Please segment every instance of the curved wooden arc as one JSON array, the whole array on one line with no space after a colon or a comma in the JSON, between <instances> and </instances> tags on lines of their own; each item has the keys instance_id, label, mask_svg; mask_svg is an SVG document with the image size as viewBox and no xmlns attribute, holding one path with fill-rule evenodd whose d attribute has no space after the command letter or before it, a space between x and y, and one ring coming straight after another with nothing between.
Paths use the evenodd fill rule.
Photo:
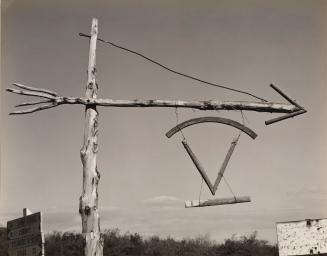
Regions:
<instances>
[{"instance_id":1,"label":"curved wooden arc","mask_svg":"<svg viewBox=\"0 0 327 256\"><path fill-rule=\"evenodd\" d=\"M254 131L240 123L236 121L227 118L217 117L202 117L198 118L190 119L179 124L174 127L165 134L169 138L173 136L176 133L185 128L196 124L210 122L219 123L235 127L248 135L253 139L254 139L258 136L257 135Z\"/></svg>"}]
</instances>

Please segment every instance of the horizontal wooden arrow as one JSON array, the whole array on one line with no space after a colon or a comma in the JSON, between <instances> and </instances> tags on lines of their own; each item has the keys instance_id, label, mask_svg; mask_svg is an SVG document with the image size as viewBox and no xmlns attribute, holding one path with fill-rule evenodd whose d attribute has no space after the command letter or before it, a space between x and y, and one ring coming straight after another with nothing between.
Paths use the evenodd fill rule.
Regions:
<instances>
[{"instance_id":1,"label":"horizontal wooden arrow","mask_svg":"<svg viewBox=\"0 0 327 256\"><path fill-rule=\"evenodd\" d=\"M24 85L15 82L13 85L21 89L15 89L11 88L5 89L9 92L21 95L32 96L43 98L43 100L31 102L26 102L18 105L15 107L30 106L36 106L28 109L14 111L9 114L16 115L27 114L55 107L66 104L92 105L110 107L159 107L182 108L190 108L202 110L241 110L261 112L280 113L294 113L301 110L297 105L291 104L268 102L229 101L220 101L216 100L196 101L170 100L161 100L157 99L149 100L141 100L137 99L133 100L96 99L91 99L80 97L69 97L61 96L54 92L47 90Z\"/></svg>"}]
</instances>

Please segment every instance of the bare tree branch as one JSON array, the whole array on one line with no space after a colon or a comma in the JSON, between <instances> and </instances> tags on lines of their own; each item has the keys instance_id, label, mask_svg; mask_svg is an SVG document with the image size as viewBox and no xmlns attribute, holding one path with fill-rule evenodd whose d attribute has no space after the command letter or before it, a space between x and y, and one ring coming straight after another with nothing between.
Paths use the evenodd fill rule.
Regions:
<instances>
[{"instance_id":1,"label":"bare tree branch","mask_svg":"<svg viewBox=\"0 0 327 256\"><path fill-rule=\"evenodd\" d=\"M54 96L58 96L57 93L53 92L52 91L41 88L37 88L28 86L18 83L13 83L13 85L17 86L17 87L31 91L43 92L44 93Z\"/></svg>"},{"instance_id":2,"label":"bare tree branch","mask_svg":"<svg viewBox=\"0 0 327 256\"><path fill-rule=\"evenodd\" d=\"M40 104L52 102L52 100L44 100L42 101L26 102L16 105L14 106L17 107L28 106Z\"/></svg>"},{"instance_id":3,"label":"bare tree branch","mask_svg":"<svg viewBox=\"0 0 327 256\"><path fill-rule=\"evenodd\" d=\"M25 110L20 110L14 111L9 113L9 115L18 115L27 114L39 111L46 109L52 108L57 106L60 104L54 103L50 103L52 104L47 104L37 107Z\"/></svg>"},{"instance_id":4,"label":"bare tree branch","mask_svg":"<svg viewBox=\"0 0 327 256\"><path fill-rule=\"evenodd\" d=\"M29 92L29 91L20 90L9 88L7 88L6 91L11 92L17 94L25 95L30 96L40 97L49 99L53 100L56 99L57 96L52 96L48 94L42 92L34 91Z\"/></svg>"}]
</instances>

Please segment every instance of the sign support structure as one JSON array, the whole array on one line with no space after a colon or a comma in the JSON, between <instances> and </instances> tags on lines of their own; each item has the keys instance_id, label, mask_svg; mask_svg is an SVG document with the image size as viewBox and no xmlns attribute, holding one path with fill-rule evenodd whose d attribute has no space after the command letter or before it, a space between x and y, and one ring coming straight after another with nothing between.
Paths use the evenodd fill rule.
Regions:
<instances>
[{"instance_id":1,"label":"sign support structure","mask_svg":"<svg viewBox=\"0 0 327 256\"><path fill-rule=\"evenodd\" d=\"M82 149L80 150L80 154L83 165L83 190L80 199L79 212L82 219L82 232L85 244L84 250L84 254L88 256L98 255L102 255L103 247L103 242L100 233L100 220L98 210L98 185L100 178L100 174L97 169L98 134L98 112L95 105L86 106L85 113L84 139ZM86 88L86 99L96 99L97 95L98 86L95 79L96 73L96 46L98 30L98 20L93 18L92 23L89 56L89 61L87 74L88 76Z\"/></svg>"},{"instance_id":2,"label":"sign support structure","mask_svg":"<svg viewBox=\"0 0 327 256\"><path fill-rule=\"evenodd\" d=\"M44 235L42 231L42 212L33 213L25 207L23 210L23 217L9 221L7 223L8 252L9 256L44 256Z\"/></svg>"},{"instance_id":3,"label":"sign support structure","mask_svg":"<svg viewBox=\"0 0 327 256\"><path fill-rule=\"evenodd\" d=\"M79 211L82 221L82 231L84 239L84 256L103 256L103 241L100 230L100 219L98 209L98 186L100 178L100 174L97 168L98 136L98 113L97 106L112 107L157 107L180 108L190 108L202 110L227 110L231 111L242 110L261 112L278 113L286 113L286 115L266 122L267 125L305 113L305 109L290 98L275 86L271 85L273 89L283 96L290 103L277 103L265 101L257 102L207 100L207 101L159 100L127 100L97 99L98 84L96 82L96 45L97 41L106 42L102 39L98 38L98 19L92 18L91 36L80 33L80 36L88 37L90 39L89 60L87 74L87 81L85 97L72 97L60 96L55 92L48 90L29 86L18 83L13 84L20 89L7 88L6 91L21 95L38 97L43 100L31 102L26 102L16 105L16 107L31 106L33 107L23 110L17 110L10 113L12 115L17 115L28 114L62 105L66 105L77 104L85 106L85 119L83 145L80 151L81 159L83 166L83 188L79 203ZM201 203L197 206L211 205L218 202L211 202ZM241 197L240 201L244 202L250 199ZM235 199L231 199L227 203L235 203ZM198 204L194 202L192 204Z\"/></svg>"}]
</instances>

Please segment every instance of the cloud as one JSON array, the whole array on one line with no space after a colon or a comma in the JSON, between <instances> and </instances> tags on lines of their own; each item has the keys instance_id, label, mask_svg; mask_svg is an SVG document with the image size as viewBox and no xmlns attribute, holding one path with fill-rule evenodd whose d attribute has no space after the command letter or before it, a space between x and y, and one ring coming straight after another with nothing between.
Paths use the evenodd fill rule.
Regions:
<instances>
[{"instance_id":1,"label":"cloud","mask_svg":"<svg viewBox=\"0 0 327 256\"><path fill-rule=\"evenodd\" d=\"M323 187L312 186L308 187L302 187L293 189L289 189L287 192L287 195L292 198L294 197L298 198L298 197L302 198L311 199L322 199L327 200L327 188Z\"/></svg>"},{"instance_id":2,"label":"cloud","mask_svg":"<svg viewBox=\"0 0 327 256\"><path fill-rule=\"evenodd\" d=\"M101 206L100 210L99 208L100 212L118 212L123 208L121 208L117 206Z\"/></svg>"},{"instance_id":3,"label":"cloud","mask_svg":"<svg viewBox=\"0 0 327 256\"><path fill-rule=\"evenodd\" d=\"M165 196L158 196L144 200L143 205L129 208L119 209L119 215L116 211L110 212L106 212L102 215L101 224L103 229L110 228L117 228L124 232L138 233L146 237L155 235L162 237L174 237L175 239L194 238L206 234L210 235L213 240L222 241L234 234L249 234L256 230L259 230L259 236L274 241L275 237L275 222L273 216L265 211L257 212L250 208L239 206L240 211L235 212L235 206L226 206L190 209L185 209L183 200L172 196Z\"/></svg>"},{"instance_id":4,"label":"cloud","mask_svg":"<svg viewBox=\"0 0 327 256\"><path fill-rule=\"evenodd\" d=\"M290 204L300 192L304 196L319 194L322 192L319 188L303 188L300 190L290 190L287 194L287 201L290 205L284 205L284 202L278 205L273 205L267 208L259 208L255 203L251 204L227 205L223 206L185 209L183 200L173 196L163 195L157 196L143 200L141 204L118 206L100 206L100 217L102 232L106 229L113 229L117 228L123 232L136 232L146 237L155 235L162 237L173 237L177 239L192 238L207 234L213 239L220 242L234 234L242 235L251 233L257 229L259 237L274 242L276 238L275 229L275 222L307 218L315 218L316 215L304 212L294 204ZM71 207L59 208L53 207L43 211L43 228L46 233L54 230L63 232L69 231L81 232L81 220L78 211L75 207ZM21 214L7 214L3 213L1 216L7 218L15 218Z\"/></svg>"},{"instance_id":5,"label":"cloud","mask_svg":"<svg viewBox=\"0 0 327 256\"><path fill-rule=\"evenodd\" d=\"M7 225L7 221L12 220L17 218L22 217L22 213L14 212L0 212L0 226L5 226Z\"/></svg>"},{"instance_id":6,"label":"cloud","mask_svg":"<svg viewBox=\"0 0 327 256\"><path fill-rule=\"evenodd\" d=\"M172 206L178 204L180 204L183 200L180 199L173 196L160 195L162 196L158 196L144 200L143 203L147 205L160 206Z\"/></svg>"},{"instance_id":7,"label":"cloud","mask_svg":"<svg viewBox=\"0 0 327 256\"><path fill-rule=\"evenodd\" d=\"M67 231L80 231L81 229L80 225L81 219L78 212L76 211L64 211L60 212L47 212L43 213L43 228L45 232L58 231L64 232Z\"/></svg>"},{"instance_id":8,"label":"cloud","mask_svg":"<svg viewBox=\"0 0 327 256\"><path fill-rule=\"evenodd\" d=\"M244 235L258 229L260 237L274 241L275 237L274 221L274 213L267 211L256 211L252 207L239 205L238 207L239 211L235 211L235 206L225 206L190 209L185 209L183 200L173 196L162 195L144 200L141 205L124 207L112 206L100 206L100 217L102 232L106 229L113 229L117 228L124 232L138 233L146 237L155 235L162 237L173 237L177 239L190 238L194 238L206 234L217 241L222 241L234 234ZM81 232L81 220L78 211L75 207L59 208L53 207L43 211L43 231L47 233L55 230L61 232L72 231ZM11 219L21 215L6 214L6 217Z\"/></svg>"},{"instance_id":9,"label":"cloud","mask_svg":"<svg viewBox=\"0 0 327 256\"><path fill-rule=\"evenodd\" d=\"M286 192L286 196L283 201L283 205L286 207L292 207L295 209L301 210L307 214L322 214L322 215L327 213L327 208L325 207L327 203L327 188L323 187L312 186L308 187L303 187L290 189Z\"/></svg>"}]
</instances>

